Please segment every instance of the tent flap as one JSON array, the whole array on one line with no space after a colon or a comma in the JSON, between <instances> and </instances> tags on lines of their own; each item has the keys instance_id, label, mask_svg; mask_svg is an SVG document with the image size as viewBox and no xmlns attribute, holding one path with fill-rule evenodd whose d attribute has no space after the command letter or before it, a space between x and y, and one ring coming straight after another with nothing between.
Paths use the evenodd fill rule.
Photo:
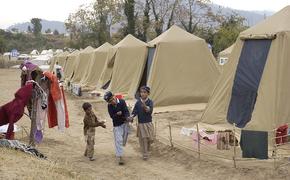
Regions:
<instances>
[{"instance_id":1,"label":"tent flap","mask_svg":"<svg viewBox=\"0 0 290 180\"><path fill-rule=\"evenodd\" d=\"M237 68L234 80L234 84L232 90L232 94L228 111L227 118L230 123L236 123L238 127L243 127L250 121L255 104L256 100L258 94L257 93L264 68L267 58L268 54L271 44L271 40L246 40L243 47Z\"/></svg>"}]
</instances>

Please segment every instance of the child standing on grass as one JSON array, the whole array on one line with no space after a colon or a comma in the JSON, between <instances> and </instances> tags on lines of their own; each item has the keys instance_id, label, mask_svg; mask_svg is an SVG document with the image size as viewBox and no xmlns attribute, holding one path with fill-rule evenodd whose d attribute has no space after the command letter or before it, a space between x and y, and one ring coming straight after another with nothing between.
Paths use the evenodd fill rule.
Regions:
<instances>
[{"instance_id":1,"label":"child standing on grass","mask_svg":"<svg viewBox=\"0 0 290 180\"><path fill-rule=\"evenodd\" d=\"M84 123L84 135L87 143L86 148L84 155L84 156L88 157L90 161L94 161L95 160L93 156L94 156L95 135L95 128L99 126L106 128L105 122L103 121L100 122L92 110L92 106L90 103L86 102L82 105L82 107L85 112L85 116L83 121Z\"/></svg>"},{"instance_id":2,"label":"child standing on grass","mask_svg":"<svg viewBox=\"0 0 290 180\"><path fill-rule=\"evenodd\" d=\"M132 115L132 119L136 116L138 117L137 136L139 139L140 146L144 161L145 159L146 161L149 157L149 152L150 146L153 142L154 138L154 127L152 122L153 102L152 100L148 98L148 97L150 93L150 88L146 86L142 86L140 89L140 98L136 103L133 110Z\"/></svg>"}]
</instances>

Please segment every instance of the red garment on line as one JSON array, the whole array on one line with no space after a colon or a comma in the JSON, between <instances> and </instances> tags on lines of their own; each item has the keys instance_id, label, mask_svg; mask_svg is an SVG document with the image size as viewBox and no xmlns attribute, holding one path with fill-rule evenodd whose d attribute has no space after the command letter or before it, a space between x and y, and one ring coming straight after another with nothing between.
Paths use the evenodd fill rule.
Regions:
<instances>
[{"instance_id":1,"label":"red garment on line","mask_svg":"<svg viewBox=\"0 0 290 180\"><path fill-rule=\"evenodd\" d=\"M14 128L14 123L15 123L20 120L24 113L24 109L25 107L28 103L32 95L33 85L34 84L30 83L20 88L15 94L15 98L10 102L0 107L0 126L4 125L9 123L8 129L6 135L6 139L11 139L13 134Z\"/></svg>"},{"instance_id":2,"label":"red garment on line","mask_svg":"<svg viewBox=\"0 0 290 180\"><path fill-rule=\"evenodd\" d=\"M282 144L287 142L288 137L285 135L288 135L288 125L286 124L284 125L279 127L276 131L276 144Z\"/></svg>"},{"instance_id":3,"label":"red garment on line","mask_svg":"<svg viewBox=\"0 0 290 180\"><path fill-rule=\"evenodd\" d=\"M57 111L56 107L55 102L61 99L61 91L59 87L58 81L57 77L52 73L47 71L43 73L45 77L47 77L50 81L50 87L48 99L48 124L49 128L52 128L58 125L57 116Z\"/></svg>"},{"instance_id":4,"label":"red garment on line","mask_svg":"<svg viewBox=\"0 0 290 180\"><path fill-rule=\"evenodd\" d=\"M51 94L54 101L60 100L61 98L61 92L58 81L57 77L51 72L46 71L46 72L43 73L45 77L46 76L50 81L50 93L48 94Z\"/></svg>"}]
</instances>

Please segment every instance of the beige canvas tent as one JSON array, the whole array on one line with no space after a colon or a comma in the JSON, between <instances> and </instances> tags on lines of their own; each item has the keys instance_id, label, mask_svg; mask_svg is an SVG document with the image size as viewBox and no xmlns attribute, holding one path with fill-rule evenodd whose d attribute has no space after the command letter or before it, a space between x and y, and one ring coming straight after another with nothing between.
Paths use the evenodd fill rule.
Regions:
<instances>
[{"instance_id":1,"label":"beige canvas tent","mask_svg":"<svg viewBox=\"0 0 290 180\"><path fill-rule=\"evenodd\" d=\"M84 49L85 50L80 51L79 56L75 62L74 68L73 71L73 75L71 79L71 82L74 83L80 83L81 80L85 74L88 69L90 60L92 59L94 48L93 48L90 46L89 46Z\"/></svg>"},{"instance_id":2,"label":"beige canvas tent","mask_svg":"<svg viewBox=\"0 0 290 180\"><path fill-rule=\"evenodd\" d=\"M57 56L57 60L58 64L64 68L65 66L66 61L67 57L70 53L66 51Z\"/></svg>"},{"instance_id":3,"label":"beige canvas tent","mask_svg":"<svg viewBox=\"0 0 290 180\"><path fill-rule=\"evenodd\" d=\"M133 98L138 88L146 61L147 55L147 44L139 40L132 35L128 35L114 47L116 50L114 61L114 65L113 67L111 81L108 89L115 93L120 93L125 96L129 95L128 96Z\"/></svg>"},{"instance_id":4,"label":"beige canvas tent","mask_svg":"<svg viewBox=\"0 0 290 180\"><path fill-rule=\"evenodd\" d=\"M115 62L115 61L117 54L118 49L122 49L127 46L128 47L132 46L133 47L137 45L135 44L139 44L135 42L139 41L138 42L140 41L131 35L127 35L124 39L117 44L111 48L109 49L108 54L105 65L102 72L99 80L97 84L97 89L100 89L104 87L108 87L109 83L110 84L112 77L113 69ZM128 55L131 53L135 54L133 51L129 51L131 52L126 54ZM124 52L127 50L123 51ZM114 86L113 87L114 89Z\"/></svg>"},{"instance_id":5,"label":"beige canvas tent","mask_svg":"<svg viewBox=\"0 0 290 180\"><path fill-rule=\"evenodd\" d=\"M184 104L200 103L207 102L212 92L220 73L218 66L213 56L204 40L191 34L176 26L172 26L171 28L150 42L149 41L149 46L156 47L152 62L147 64L151 64L149 76L147 83L151 88L151 96L156 106L162 106Z\"/></svg>"},{"instance_id":6,"label":"beige canvas tent","mask_svg":"<svg viewBox=\"0 0 290 180\"><path fill-rule=\"evenodd\" d=\"M65 62L64 69L64 76L67 81L71 81L70 80L73 75L73 71L75 66L75 60L76 62L79 55L80 51L78 50L76 50L71 53L72 54L67 55L67 58Z\"/></svg>"},{"instance_id":7,"label":"beige canvas tent","mask_svg":"<svg viewBox=\"0 0 290 180\"><path fill-rule=\"evenodd\" d=\"M104 44L93 51L93 54L88 66L87 73L83 77L81 81L81 85L84 87L96 87L97 83L99 79L103 69L106 62L107 57L109 49L113 47L112 45L106 42Z\"/></svg>"},{"instance_id":8,"label":"beige canvas tent","mask_svg":"<svg viewBox=\"0 0 290 180\"><path fill-rule=\"evenodd\" d=\"M234 47L234 44L231 45L231 46L222 51L218 54L218 61L219 65L223 65L227 63L229 57Z\"/></svg>"},{"instance_id":9,"label":"beige canvas tent","mask_svg":"<svg viewBox=\"0 0 290 180\"><path fill-rule=\"evenodd\" d=\"M109 84L112 76L112 74L114 63L115 56L117 48L115 47L116 45L114 46L108 50L108 54L106 60L106 61L101 74L97 84L96 89L99 90L105 87L108 87Z\"/></svg>"},{"instance_id":10,"label":"beige canvas tent","mask_svg":"<svg viewBox=\"0 0 290 180\"><path fill-rule=\"evenodd\" d=\"M239 126L249 130L266 131L270 131L285 123L290 123L290 70L289 72L290 64L290 6L288 6L260 23L240 33L235 46L229 58L229 62L225 65L223 73L215 89L207 107L202 117L202 122L210 124L220 124L228 122L235 123Z\"/></svg>"},{"instance_id":11,"label":"beige canvas tent","mask_svg":"<svg viewBox=\"0 0 290 180\"><path fill-rule=\"evenodd\" d=\"M57 61L58 63L58 64L64 68L65 61L67 57L68 54L69 56L69 52L65 51L65 52L60 53L52 57L54 58L51 59L49 71L52 71L54 66Z\"/></svg>"},{"instance_id":12,"label":"beige canvas tent","mask_svg":"<svg viewBox=\"0 0 290 180\"><path fill-rule=\"evenodd\" d=\"M60 54L58 54L54 56L50 59L49 67L49 71L52 72L53 70L53 68L55 64L57 59Z\"/></svg>"}]
</instances>

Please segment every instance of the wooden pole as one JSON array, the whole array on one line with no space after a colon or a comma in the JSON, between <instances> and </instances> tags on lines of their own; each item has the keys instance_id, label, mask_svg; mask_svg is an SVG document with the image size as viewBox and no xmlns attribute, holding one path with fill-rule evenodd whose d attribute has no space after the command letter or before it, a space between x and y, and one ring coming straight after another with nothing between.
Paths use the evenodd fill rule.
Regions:
<instances>
[{"instance_id":1,"label":"wooden pole","mask_svg":"<svg viewBox=\"0 0 290 180\"><path fill-rule=\"evenodd\" d=\"M274 170L276 170L277 169L276 164L277 151L276 136L276 130L273 131L274 136L272 137L274 137L273 140L273 148L274 146L273 155L274 161L273 162Z\"/></svg>"},{"instance_id":2,"label":"wooden pole","mask_svg":"<svg viewBox=\"0 0 290 180\"><path fill-rule=\"evenodd\" d=\"M234 125L233 131L234 137L234 149L233 158L234 164L234 168L236 168L236 143L235 139L236 129L236 125L234 122L233 126Z\"/></svg>"},{"instance_id":3,"label":"wooden pole","mask_svg":"<svg viewBox=\"0 0 290 180\"><path fill-rule=\"evenodd\" d=\"M169 138L171 146L172 147L173 147L172 134L171 126L170 121L168 121L169 125L168 124L169 128L169 133L170 137Z\"/></svg>"},{"instance_id":4,"label":"wooden pole","mask_svg":"<svg viewBox=\"0 0 290 180\"><path fill-rule=\"evenodd\" d=\"M197 129L197 133L198 147L198 157L200 161L200 154L201 156L200 149L200 138L199 127L198 122L196 125Z\"/></svg>"},{"instance_id":5,"label":"wooden pole","mask_svg":"<svg viewBox=\"0 0 290 180\"><path fill-rule=\"evenodd\" d=\"M154 139L156 139L157 135L157 121L155 119L155 123L154 121L155 125L155 127L154 132L155 130L154 135Z\"/></svg>"}]
</instances>

